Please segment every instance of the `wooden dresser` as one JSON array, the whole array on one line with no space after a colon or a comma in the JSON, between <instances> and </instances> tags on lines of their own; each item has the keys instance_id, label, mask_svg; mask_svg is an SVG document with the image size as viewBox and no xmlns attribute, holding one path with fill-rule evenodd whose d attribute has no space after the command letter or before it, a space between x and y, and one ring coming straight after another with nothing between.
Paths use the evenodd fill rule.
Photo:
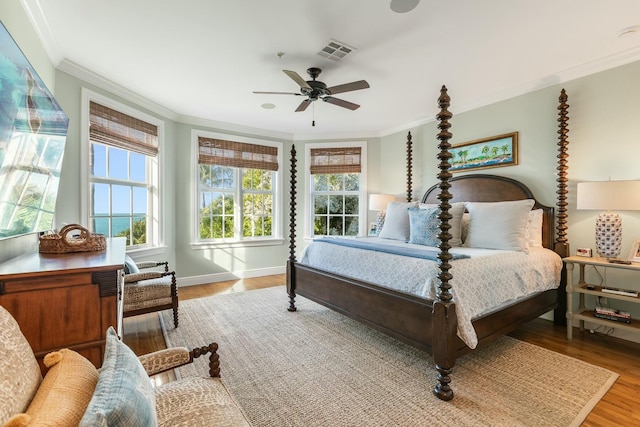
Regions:
<instances>
[{"instance_id":1,"label":"wooden dresser","mask_svg":"<svg viewBox=\"0 0 640 427\"><path fill-rule=\"evenodd\" d=\"M42 359L48 352L63 348L73 349L88 358L97 367L101 367L104 351L105 333L109 326L114 326L118 330L121 324L121 312L118 295L121 288L121 271L124 265L126 238L108 238L106 251L63 254L41 254L37 252L24 254L0 264L0 304L14 316L42 366Z\"/></svg>"}]
</instances>

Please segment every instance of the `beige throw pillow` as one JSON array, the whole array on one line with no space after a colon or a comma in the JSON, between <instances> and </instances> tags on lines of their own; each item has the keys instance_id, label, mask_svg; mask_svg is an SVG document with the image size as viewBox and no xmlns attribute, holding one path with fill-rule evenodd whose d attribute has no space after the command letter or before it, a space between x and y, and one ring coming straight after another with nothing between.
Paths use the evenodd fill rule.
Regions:
<instances>
[{"instance_id":1,"label":"beige throw pillow","mask_svg":"<svg viewBox=\"0 0 640 427\"><path fill-rule=\"evenodd\" d=\"M28 408L25 414L19 414L11 418L3 427L21 427L33 425L41 427L54 427L77 426L85 412L93 394L98 378L98 371L90 361L74 351L67 349L63 349L59 351L47 354L44 359L45 364L49 369Z\"/></svg>"}]
</instances>

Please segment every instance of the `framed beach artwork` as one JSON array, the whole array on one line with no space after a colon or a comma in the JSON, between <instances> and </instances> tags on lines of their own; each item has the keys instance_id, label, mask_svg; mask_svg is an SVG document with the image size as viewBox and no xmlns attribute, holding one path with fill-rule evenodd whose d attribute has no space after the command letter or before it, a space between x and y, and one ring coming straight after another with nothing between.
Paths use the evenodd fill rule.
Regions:
<instances>
[{"instance_id":1,"label":"framed beach artwork","mask_svg":"<svg viewBox=\"0 0 640 427\"><path fill-rule=\"evenodd\" d=\"M2 23L0 23L0 239L19 235L51 230L54 226L54 216L69 119Z\"/></svg>"},{"instance_id":2,"label":"framed beach artwork","mask_svg":"<svg viewBox=\"0 0 640 427\"><path fill-rule=\"evenodd\" d=\"M517 149L518 143L518 131L454 145L449 151L452 155L450 171L454 172L505 166L518 165Z\"/></svg>"}]
</instances>

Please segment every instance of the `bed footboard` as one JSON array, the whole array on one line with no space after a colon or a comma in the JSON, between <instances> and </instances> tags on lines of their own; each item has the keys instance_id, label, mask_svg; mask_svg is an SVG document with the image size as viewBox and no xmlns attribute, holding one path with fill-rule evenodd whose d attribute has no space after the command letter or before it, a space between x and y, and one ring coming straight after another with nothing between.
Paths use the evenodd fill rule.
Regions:
<instances>
[{"instance_id":1,"label":"bed footboard","mask_svg":"<svg viewBox=\"0 0 640 427\"><path fill-rule=\"evenodd\" d=\"M432 316L433 306L432 301L370 283L337 275L295 262L290 262L287 271L287 290L290 297L299 295L370 326L395 338L427 352L432 352Z\"/></svg>"}]
</instances>

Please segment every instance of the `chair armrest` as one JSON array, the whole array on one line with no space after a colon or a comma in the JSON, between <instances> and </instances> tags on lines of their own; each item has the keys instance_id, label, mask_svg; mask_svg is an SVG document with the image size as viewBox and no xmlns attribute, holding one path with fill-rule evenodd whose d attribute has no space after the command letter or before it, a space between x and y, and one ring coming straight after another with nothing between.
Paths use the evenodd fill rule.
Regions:
<instances>
[{"instance_id":1,"label":"chair armrest","mask_svg":"<svg viewBox=\"0 0 640 427\"><path fill-rule=\"evenodd\" d=\"M137 282L142 280L155 279L170 275L175 275L175 272L163 272L151 271L149 272L144 272L128 274L124 274L124 283L128 283Z\"/></svg>"},{"instance_id":2,"label":"chair armrest","mask_svg":"<svg viewBox=\"0 0 640 427\"><path fill-rule=\"evenodd\" d=\"M165 349L142 355L138 357L148 375L150 376L191 363L193 360L188 349L184 347L174 347L176 348Z\"/></svg>"},{"instance_id":3,"label":"chair armrest","mask_svg":"<svg viewBox=\"0 0 640 427\"><path fill-rule=\"evenodd\" d=\"M160 266L164 266L164 271L168 273L168 261L161 262L155 261L140 261L142 262L137 262L136 264L139 269L151 268Z\"/></svg>"},{"instance_id":4,"label":"chair armrest","mask_svg":"<svg viewBox=\"0 0 640 427\"><path fill-rule=\"evenodd\" d=\"M212 343L207 346L196 348L190 351L184 347L178 347L162 350L139 356L138 358L149 376L170 370L193 362L193 360L205 354L210 353L209 360L209 375L212 377L220 377L218 347L218 343Z\"/></svg>"}]
</instances>

